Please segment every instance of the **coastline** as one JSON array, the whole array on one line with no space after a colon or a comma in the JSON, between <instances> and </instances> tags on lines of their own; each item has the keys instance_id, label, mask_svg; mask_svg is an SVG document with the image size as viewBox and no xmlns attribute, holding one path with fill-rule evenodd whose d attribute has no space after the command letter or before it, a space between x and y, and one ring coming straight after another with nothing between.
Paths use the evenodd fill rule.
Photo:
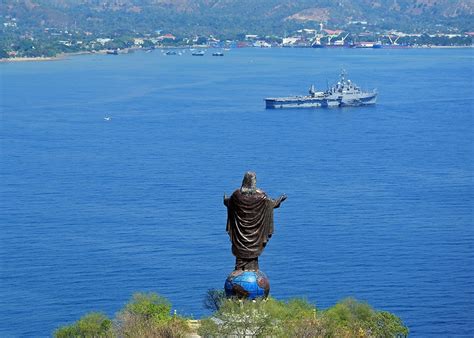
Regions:
<instances>
[{"instance_id":1,"label":"coastline","mask_svg":"<svg viewBox=\"0 0 474 338\"><path fill-rule=\"evenodd\" d=\"M434 49L465 49L474 48L474 45L470 45L472 46L436 46L418 47L410 47L413 48L417 48Z\"/></svg>"},{"instance_id":2,"label":"coastline","mask_svg":"<svg viewBox=\"0 0 474 338\"><path fill-rule=\"evenodd\" d=\"M2 58L0 59L0 63L17 62L23 62L42 61L55 61L63 59L63 57L57 56L53 57L22 57L6 58Z\"/></svg>"},{"instance_id":3,"label":"coastline","mask_svg":"<svg viewBox=\"0 0 474 338\"><path fill-rule=\"evenodd\" d=\"M56 61L63 60L70 56L82 55L105 54L107 53L107 50L100 50L96 51L85 51L70 53L62 53L55 56L47 57L20 57L4 58L0 58L0 63L19 62L31 62L52 61ZM380 48L383 49L465 49L474 48L474 44L470 46L409 46L401 48ZM173 46L159 47L156 49L168 49L191 48L198 48L195 46L185 46L179 47ZM129 48L126 50L134 50L132 51L143 50L140 48ZM208 47L200 46L199 48L210 48ZM274 48L286 48L284 47L271 47ZM257 47L246 47L249 48L259 48Z\"/></svg>"},{"instance_id":4,"label":"coastline","mask_svg":"<svg viewBox=\"0 0 474 338\"><path fill-rule=\"evenodd\" d=\"M45 61L57 61L66 59L67 57L79 55L85 55L102 54L106 54L107 50L100 50L92 52L90 51L85 51L70 53L62 53L55 56L47 57L22 57L4 58L0 58L0 63L19 62L31 62L40 61L38 62Z\"/></svg>"}]
</instances>

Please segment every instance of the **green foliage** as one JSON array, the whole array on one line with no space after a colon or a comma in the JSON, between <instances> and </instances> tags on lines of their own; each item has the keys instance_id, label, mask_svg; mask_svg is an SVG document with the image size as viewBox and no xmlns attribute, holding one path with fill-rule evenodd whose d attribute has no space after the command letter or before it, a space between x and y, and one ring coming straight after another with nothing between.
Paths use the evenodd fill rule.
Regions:
<instances>
[{"instance_id":1,"label":"green foliage","mask_svg":"<svg viewBox=\"0 0 474 338\"><path fill-rule=\"evenodd\" d=\"M247 337L336 337L352 338L407 337L409 330L398 317L388 312L374 310L369 304L349 298L324 311L318 311L315 306L302 299L293 299L286 302L273 299L250 301L224 298L220 290L209 290L207 294L216 310L212 316L201 320L197 333L204 337L222 337L226 336ZM105 338L126 337L164 337L177 338L186 337L191 331L188 319L170 313L171 305L166 299L154 293L137 293L117 314L113 321L101 313L89 313L75 323L57 329L54 333L54 337L59 338L79 337L84 338L101 337Z\"/></svg>"},{"instance_id":2,"label":"green foliage","mask_svg":"<svg viewBox=\"0 0 474 338\"><path fill-rule=\"evenodd\" d=\"M214 326L208 321L202 323L198 332L200 335L205 337L212 336L216 337L234 335L241 337L250 336L261 336L272 326L270 315L263 310L263 301L259 300L255 302L247 301L228 300L222 303L220 309L215 313L213 318L218 324Z\"/></svg>"},{"instance_id":3,"label":"green foliage","mask_svg":"<svg viewBox=\"0 0 474 338\"><path fill-rule=\"evenodd\" d=\"M52 27L71 30L89 31L95 34L109 34L122 30L149 33L159 29L171 31L175 34L196 35L223 34L230 37L243 32L262 35L275 34L281 36L288 32L303 28L317 28L320 21L327 22L328 27L336 28L347 24L348 18L365 19L374 32L380 29L394 29L406 31L419 31L427 27L433 30L439 29L439 25L463 30L472 31L474 26L472 18L472 7L470 0L444 1L432 1L431 6L421 6L414 8L414 0L396 0L397 10L390 5L374 6L368 4L369 0L304 0L294 1L289 4L287 0L229 0L222 2L202 0L161 1L151 0L123 0L119 1L99 0L70 1L66 0L34 0L35 6L31 6L31 1L21 0L2 0L0 4L0 12L19 19L22 25L17 28L11 27L7 30L39 30L45 27ZM288 19L293 15L310 8L327 9L329 14L327 18L315 16L311 21L303 21ZM394 2L386 0L381 3Z\"/></svg>"},{"instance_id":4,"label":"green foliage","mask_svg":"<svg viewBox=\"0 0 474 338\"><path fill-rule=\"evenodd\" d=\"M328 326L328 330L331 334L352 337L359 335L366 337L383 337L408 336L408 328L404 326L400 319L391 313L385 312L377 312L371 306L366 303L357 301L351 297L342 301L325 311L323 315L327 321Z\"/></svg>"},{"instance_id":5,"label":"green foliage","mask_svg":"<svg viewBox=\"0 0 474 338\"><path fill-rule=\"evenodd\" d=\"M207 38L203 37L199 37L196 42L196 44L201 45L206 44L207 42Z\"/></svg>"},{"instance_id":6,"label":"green foliage","mask_svg":"<svg viewBox=\"0 0 474 338\"><path fill-rule=\"evenodd\" d=\"M104 48L109 49L124 49L133 46L133 41L131 38L127 37L117 37L119 38L115 38L111 41L107 42L104 46Z\"/></svg>"},{"instance_id":7,"label":"green foliage","mask_svg":"<svg viewBox=\"0 0 474 338\"><path fill-rule=\"evenodd\" d=\"M266 300L247 301L231 300L224 301L212 317L202 320L198 333L204 337L217 337L231 335L253 337L263 337L267 336L276 337L398 337L408 335L408 330L397 316L386 312L378 312L371 308L368 304L351 299L346 299L325 311L317 311L315 306L302 299L295 299L285 302L270 298Z\"/></svg>"},{"instance_id":8,"label":"green foliage","mask_svg":"<svg viewBox=\"0 0 474 338\"><path fill-rule=\"evenodd\" d=\"M269 43L281 43L283 36L288 36L303 28L318 29L320 21L324 22L326 28L343 29L354 34L345 41L379 41L389 43L388 38L378 33L393 29L409 33L460 33L474 30L471 0L444 1L434 1L429 5L419 2L414 7L413 0L396 0L396 10L390 6L367 6L368 0L305 0L293 1L290 6L287 0L231 0L220 2L204 0L159 1L155 0L123 0L119 1L99 0L1 0L0 8L4 21L0 28L0 58L11 56L29 57L54 56L61 53L107 49L125 49L133 46L133 37L158 37L157 31L168 32L181 38L161 41L162 46L183 46L183 38L199 37L198 44L206 43L210 34L217 38L243 41L246 34L257 34ZM399 44L419 45L472 46L472 37L465 35L432 35L406 36L397 40ZM328 10L327 18L315 16L312 20L292 20L293 15L307 11L310 7ZM104 46L94 40L105 37L114 39ZM358 37L357 34L368 31L375 33L370 37ZM364 19L366 25L349 23L353 19ZM154 44L147 40L143 47L148 49Z\"/></svg>"},{"instance_id":9,"label":"green foliage","mask_svg":"<svg viewBox=\"0 0 474 338\"><path fill-rule=\"evenodd\" d=\"M375 326L374 331L374 335L378 337L390 337L388 336L404 337L408 336L409 330L403 323L400 318L389 312L382 311L376 313L374 322Z\"/></svg>"},{"instance_id":10,"label":"green foliage","mask_svg":"<svg viewBox=\"0 0 474 338\"><path fill-rule=\"evenodd\" d=\"M170 313L171 309L171 305L168 300L154 293L137 293L133 295L131 302L128 303L123 311L132 315L143 318L145 320L149 319L158 322L169 320L171 317Z\"/></svg>"},{"instance_id":11,"label":"green foliage","mask_svg":"<svg viewBox=\"0 0 474 338\"><path fill-rule=\"evenodd\" d=\"M183 337L189 331L189 327L185 319L177 316L170 316L171 304L164 298L154 293L135 293L131 301L116 315L115 332L119 337Z\"/></svg>"},{"instance_id":12,"label":"green foliage","mask_svg":"<svg viewBox=\"0 0 474 338\"><path fill-rule=\"evenodd\" d=\"M113 335L111 330L112 326L112 321L105 315L101 313L97 313L93 312L85 315L81 319L74 323L70 325L65 326L58 329L54 333L54 337L58 338L87 337L112 337Z\"/></svg>"},{"instance_id":13,"label":"green foliage","mask_svg":"<svg viewBox=\"0 0 474 338\"><path fill-rule=\"evenodd\" d=\"M8 58L9 56L7 52L2 48L0 48L0 59L3 58Z\"/></svg>"},{"instance_id":14,"label":"green foliage","mask_svg":"<svg viewBox=\"0 0 474 338\"><path fill-rule=\"evenodd\" d=\"M153 48L155 46L153 42L149 40L145 39L143 44L142 47L145 48Z\"/></svg>"},{"instance_id":15,"label":"green foliage","mask_svg":"<svg viewBox=\"0 0 474 338\"><path fill-rule=\"evenodd\" d=\"M170 314L171 308L171 304L164 298L154 293L138 293L133 295L131 300L122 310L118 312L113 322L101 313L94 313L88 314L73 324L59 328L55 331L54 336L58 338L85 337L83 338L102 337L173 337L177 338L184 337L188 334L190 330L187 319L179 316Z\"/></svg>"},{"instance_id":16,"label":"green foliage","mask_svg":"<svg viewBox=\"0 0 474 338\"><path fill-rule=\"evenodd\" d=\"M286 302L278 301L272 298L264 300L245 301L230 299L223 301L218 309L211 318L202 320L198 333L205 337L214 336L212 337L231 335L256 337L265 336L282 337L294 335L302 322L309 322L316 318L316 308L304 300L297 299Z\"/></svg>"},{"instance_id":17,"label":"green foliage","mask_svg":"<svg viewBox=\"0 0 474 338\"><path fill-rule=\"evenodd\" d=\"M224 290L218 289L209 289L206 294L205 298L204 299L204 307L209 310L215 311L219 310L220 307L222 303L226 300L226 296Z\"/></svg>"}]
</instances>

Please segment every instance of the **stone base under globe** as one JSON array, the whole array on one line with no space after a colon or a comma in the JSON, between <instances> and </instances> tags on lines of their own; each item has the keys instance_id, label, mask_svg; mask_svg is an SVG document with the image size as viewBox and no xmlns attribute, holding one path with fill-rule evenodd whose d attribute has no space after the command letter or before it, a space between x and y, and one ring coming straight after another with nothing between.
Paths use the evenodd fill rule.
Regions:
<instances>
[{"instance_id":1,"label":"stone base under globe","mask_svg":"<svg viewBox=\"0 0 474 338\"><path fill-rule=\"evenodd\" d=\"M234 270L227 278L224 286L225 292L227 297L237 297L243 299L248 299L265 298L268 296L270 289L270 285L268 277L260 270L256 271Z\"/></svg>"}]
</instances>

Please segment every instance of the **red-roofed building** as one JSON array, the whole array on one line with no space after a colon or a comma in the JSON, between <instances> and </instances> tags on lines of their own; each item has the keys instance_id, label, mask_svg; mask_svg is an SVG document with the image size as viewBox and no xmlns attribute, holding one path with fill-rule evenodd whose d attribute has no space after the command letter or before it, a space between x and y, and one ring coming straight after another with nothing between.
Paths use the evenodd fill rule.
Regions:
<instances>
[{"instance_id":1,"label":"red-roofed building","mask_svg":"<svg viewBox=\"0 0 474 338\"><path fill-rule=\"evenodd\" d=\"M157 39L158 41L169 40L176 40L176 37L174 35L170 34L164 34L166 35L159 36Z\"/></svg>"},{"instance_id":2,"label":"red-roofed building","mask_svg":"<svg viewBox=\"0 0 474 338\"><path fill-rule=\"evenodd\" d=\"M323 29L323 31L327 33L329 35L336 35L336 36L341 34L344 31L342 30L335 30Z\"/></svg>"}]
</instances>

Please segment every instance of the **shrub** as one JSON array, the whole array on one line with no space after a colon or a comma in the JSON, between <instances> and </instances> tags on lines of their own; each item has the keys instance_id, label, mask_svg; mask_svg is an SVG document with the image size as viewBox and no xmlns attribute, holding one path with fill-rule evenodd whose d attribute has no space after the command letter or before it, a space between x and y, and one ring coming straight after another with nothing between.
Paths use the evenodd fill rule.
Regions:
<instances>
[{"instance_id":1,"label":"shrub","mask_svg":"<svg viewBox=\"0 0 474 338\"><path fill-rule=\"evenodd\" d=\"M214 289L209 289L206 294L204 301L204 307L209 310L215 311L219 310L220 307L222 303L226 300L226 296L224 290Z\"/></svg>"},{"instance_id":2,"label":"shrub","mask_svg":"<svg viewBox=\"0 0 474 338\"><path fill-rule=\"evenodd\" d=\"M219 310L215 312L212 318L202 320L198 332L201 336L208 337L217 337L231 335L251 337L264 336L271 336L275 337L282 336L293 336L303 320L308 321L315 318L316 308L312 305L303 300L297 299L287 303L270 298L252 301L231 299L223 301L220 306Z\"/></svg>"},{"instance_id":3,"label":"shrub","mask_svg":"<svg viewBox=\"0 0 474 338\"><path fill-rule=\"evenodd\" d=\"M204 337L223 337L227 336L242 337L341 337L350 338L407 337L409 330L398 317L388 312L374 310L369 304L349 298L324 311L318 311L315 306L302 299L293 299L287 302L279 301L272 298L253 301L233 299L226 299L220 291L210 290L207 295L210 308L216 309L212 317L202 319L197 333ZM132 298L116 316L113 322L102 313L89 313L76 322L58 329L54 333L55 338L85 337L102 337L106 338L121 337L140 337L175 338L186 337L191 331L188 319L175 315L171 315L171 304L164 298L154 293L136 293Z\"/></svg>"},{"instance_id":4,"label":"shrub","mask_svg":"<svg viewBox=\"0 0 474 338\"><path fill-rule=\"evenodd\" d=\"M330 335L345 337L404 337L408 335L408 328L404 326L401 320L396 316L387 312L377 312L371 306L366 303L358 301L352 298L348 298L338 303L334 306L325 311L322 315L325 319Z\"/></svg>"},{"instance_id":5,"label":"shrub","mask_svg":"<svg viewBox=\"0 0 474 338\"><path fill-rule=\"evenodd\" d=\"M154 293L138 293L133 296L131 301L116 315L114 330L115 334L120 337L184 337L189 331L189 327L186 320L178 316L170 316L171 304L164 298Z\"/></svg>"},{"instance_id":6,"label":"shrub","mask_svg":"<svg viewBox=\"0 0 474 338\"><path fill-rule=\"evenodd\" d=\"M171 308L171 304L164 298L154 293L136 293L132 298L120 312L119 310L113 322L103 314L99 313L91 313L86 315L76 322L70 325L59 328L53 333L56 338L91 338L135 337L180 338L189 333L190 329L187 320L179 316L170 314Z\"/></svg>"},{"instance_id":7,"label":"shrub","mask_svg":"<svg viewBox=\"0 0 474 338\"><path fill-rule=\"evenodd\" d=\"M400 318L399 318L393 314L388 312L383 311L376 313L374 320L374 335L378 337L407 337L409 332L408 328L404 325Z\"/></svg>"},{"instance_id":8,"label":"shrub","mask_svg":"<svg viewBox=\"0 0 474 338\"><path fill-rule=\"evenodd\" d=\"M317 311L315 306L302 299L295 299L285 302L270 298L266 300L247 301L231 299L223 301L218 309L211 318L203 319L198 332L203 337L237 336L252 337L355 337L398 337L408 335L408 330L397 316L386 312L377 312L367 304L353 299L346 299L325 311Z\"/></svg>"},{"instance_id":9,"label":"shrub","mask_svg":"<svg viewBox=\"0 0 474 338\"><path fill-rule=\"evenodd\" d=\"M111 330L112 326L112 321L105 315L101 313L90 313L85 315L80 319L74 323L57 329L54 333L54 337L59 338L86 337L112 337L113 335Z\"/></svg>"},{"instance_id":10,"label":"shrub","mask_svg":"<svg viewBox=\"0 0 474 338\"><path fill-rule=\"evenodd\" d=\"M122 311L131 314L144 320L152 320L156 322L165 321L171 318L171 305L168 300L154 293L137 293L133 295L131 302L127 303L125 307Z\"/></svg>"}]
</instances>

